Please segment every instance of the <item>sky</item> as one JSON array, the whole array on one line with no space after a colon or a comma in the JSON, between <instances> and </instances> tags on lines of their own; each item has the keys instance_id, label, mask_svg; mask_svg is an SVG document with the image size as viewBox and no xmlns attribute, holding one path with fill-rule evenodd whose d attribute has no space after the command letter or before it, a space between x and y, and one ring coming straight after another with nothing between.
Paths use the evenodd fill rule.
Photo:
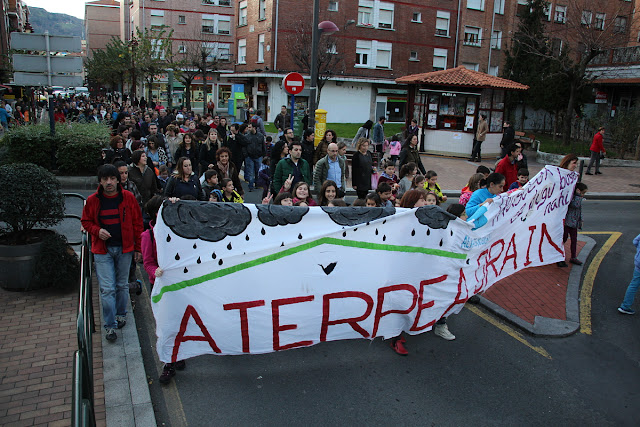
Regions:
<instances>
[{"instance_id":1,"label":"sky","mask_svg":"<svg viewBox=\"0 0 640 427\"><path fill-rule=\"evenodd\" d=\"M64 13L84 20L84 5L87 0L22 0L29 6L43 8L49 12L56 13Z\"/></svg>"}]
</instances>

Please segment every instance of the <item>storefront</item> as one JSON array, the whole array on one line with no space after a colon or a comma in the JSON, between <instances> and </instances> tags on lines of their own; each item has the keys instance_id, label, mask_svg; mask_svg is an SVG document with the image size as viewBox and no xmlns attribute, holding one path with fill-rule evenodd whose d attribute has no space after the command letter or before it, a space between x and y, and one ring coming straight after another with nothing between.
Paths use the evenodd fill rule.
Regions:
<instances>
[{"instance_id":1,"label":"storefront","mask_svg":"<svg viewBox=\"0 0 640 427\"><path fill-rule=\"evenodd\" d=\"M205 102L205 88L202 82L202 76L196 76L190 85L191 105L191 109L195 112L201 112L206 104L213 99L216 106L215 114L226 114L232 91L232 82L220 81L214 74L207 77L206 90L207 94ZM168 75L161 75L158 80L153 83L151 92L154 100L159 100L162 105L168 105L169 90ZM175 107L182 105L186 102L185 86L180 80L174 79L172 84L173 94L172 105ZM145 89L145 93L149 90Z\"/></svg>"},{"instance_id":2,"label":"storefront","mask_svg":"<svg viewBox=\"0 0 640 427\"><path fill-rule=\"evenodd\" d=\"M409 113L406 117L407 127L414 118L420 128L419 137L421 150L430 153L463 156L468 156L471 152L475 133L480 115L485 115L489 126L489 132L482 147L484 155L496 155L500 153L499 143L501 139L504 116L504 105L505 92L509 90L527 90L528 86L509 80L470 70L463 67L458 67L453 69L428 73L412 75L396 79L396 83L409 85L407 100Z\"/></svg>"}]
</instances>

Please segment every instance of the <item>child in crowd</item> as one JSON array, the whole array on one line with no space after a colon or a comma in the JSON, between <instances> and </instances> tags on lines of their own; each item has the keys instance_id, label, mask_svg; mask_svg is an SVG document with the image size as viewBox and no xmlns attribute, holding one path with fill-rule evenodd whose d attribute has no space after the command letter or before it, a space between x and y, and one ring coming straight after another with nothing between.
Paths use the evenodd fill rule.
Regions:
<instances>
[{"instance_id":1,"label":"child in crowd","mask_svg":"<svg viewBox=\"0 0 640 427\"><path fill-rule=\"evenodd\" d=\"M389 149L390 159L394 166L398 158L402 148L402 144L399 139L398 135L394 135L389 143Z\"/></svg>"},{"instance_id":2,"label":"child in crowd","mask_svg":"<svg viewBox=\"0 0 640 427\"><path fill-rule=\"evenodd\" d=\"M349 169L347 161L347 144L344 142L339 142L338 145L338 154L343 161L344 159L345 165L345 179L349 179Z\"/></svg>"},{"instance_id":3,"label":"child in crowd","mask_svg":"<svg viewBox=\"0 0 640 427\"><path fill-rule=\"evenodd\" d=\"M160 165L158 169L158 187L163 193L166 186L169 176L169 171L167 166L165 165Z\"/></svg>"},{"instance_id":4,"label":"child in crowd","mask_svg":"<svg viewBox=\"0 0 640 427\"><path fill-rule=\"evenodd\" d=\"M365 206L368 207L381 207L382 203L378 194L376 193L371 193L367 194L366 199Z\"/></svg>"},{"instance_id":5,"label":"child in crowd","mask_svg":"<svg viewBox=\"0 0 640 427\"><path fill-rule=\"evenodd\" d=\"M466 213L465 206L461 204L455 203L447 207L447 212L448 212L463 220L464 221L466 221L468 217Z\"/></svg>"},{"instance_id":6,"label":"child in crowd","mask_svg":"<svg viewBox=\"0 0 640 427\"><path fill-rule=\"evenodd\" d=\"M635 311L631 307L634 301L637 291L640 286L640 234L634 238L633 243L636 248L636 252L634 260L634 271L632 279L626 291L624 299L620 306L618 308L618 312L629 315L635 314Z\"/></svg>"},{"instance_id":7,"label":"child in crowd","mask_svg":"<svg viewBox=\"0 0 640 427\"><path fill-rule=\"evenodd\" d=\"M141 245L143 260L143 265L148 275L151 286L153 288L156 278L162 276L163 270L159 267L153 227L155 226L158 212L164 199L159 195L154 195L145 205L145 209L150 219L150 228L142 233L141 240ZM159 378L159 382L164 385L168 384L174 375L176 370L184 370L186 366L185 360L181 360L174 363L166 363Z\"/></svg>"},{"instance_id":8,"label":"child in crowd","mask_svg":"<svg viewBox=\"0 0 640 427\"><path fill-rule=\"evenodd\" d=\"M365 199L362 199L358 198L353 202L351 206L358 207L365 207L367 202Z\"/></svg>"},{"instance_id":9,"label":"child in crowd","mask_svg":"<svg viewBox=\"0 0 640 427\"><path fill-rule=\"evenodd\" d=\"M321 187L319 203L320 206L328 206L331 201L337 197L338 189L337 185L334 181L330 180L326 180Z\"/></svg>"},{"instance_id":10,"label":"child in crowd","mask_svg":"<svg viewBox=\"0 0 640 427\"><path fill-rule=\"evenodd\" d=\"M296 204L299 202L303 202L305 206L317 206L317 204L311 195L309 185L304 181L300 181L294 185L292 193L293 199L293 203Z\"/></svg>"},{"instance_id":11,"label":"child in crowd","mask_svg":"<svg viewBox=\"0 0 640 427\"><path fill-rule=\"evenodd\" d=\"M327 205L330 207L347 207L347 205L343 198L335 198Z\"/></svg>"},{"instance_id":12,"label":"child in crowd","mask_svg":"<svg viewBox=\"0 0 640 427\"><path fill-rule=\"evenodd\" d=\"M513 182L509 187L508 190L518 189L525 185L528 182L530 173L529 173L528 169L524 168L522 168L518 170L517 175L517 181Z\"/></svg>"},{"instance_id":13,"label":"child in crowd","mask_svg":"<svg viewBox=\"0 0 640 427\"><path fill-rule=\"evenodd\" d=\"M405 193L402 198L400 202L400 207L407 208L418 208L426 205L426 201L425 198L426 194L423 190L413 189L415 190L410 190Z\"/></svg>"},{"instance_id":14,"label":"child in crowd","mask_svg":"<svg viewBox=\"0 0 640 427\"><path fill-rule=\"evenodd\" d=\"M269 187L271 182L270 171L270 156L264 156L262 160L262 164L260 166L257 179L255 183L256 187L260 186L263 188L263 192L262 197L266 197L267 193L269 193Z\"/></svg>"},{"instance_id":15,"label":"child in crowd","mask_svg":"<svg viewBox=\"0 0 640 427\"><path fill-rule=\"evenodd\" d=\"M243 203L243 199L234 188L233 181L229 178L224 178L221 183L222 190L223 196L223 202Z\"/></svg>"},{"instance_id":16,"label":"child in crowd","mask_svg":"<svg viewBox=\"0 0 640 427\"><path fill-rule=\"evenodd\" d=\"M431 192L435 193L438 198L440 203L446 202L447 196L443 194L438 184L437 185L438 176L436 172L432 170L428 170L425 176L426 180L424 185L424 189Z\"/></svg>"},{"instance_id":17,"label":"child in crowd","mask_svg":"<svg viewBox=\"0 0 640 427\"><path fill-rule=\"evenodd\" d=\"M392 189L391 185L387 182L382 182L378 184L376 191L381 201L381 207L394 207L394 200L390 200L393 198Z\"/></svg>"},{"instance_id":18,"label":"child in crowd","mask_svg":"<svg viewBox=\"0 0 640 427\"><path fill-rule=\"evenodd\" d=\"M209 194L209 199L207 199L211 202L223 202L223 195L221 190L217 189L213 189Z\"/></svg>"},{"instance_id":19,"label":"child in crowd","mask_svg":"<svg viewBox=\"0 0 640 427\"><path fill-rule=\"evenodd\" d=\"M484 178L486 179L489 175L491 172L489 168L483 165L477 166L476 173L480 173L483 174Z\"/></svg>"},{"instance_id":20,"label":"child in crowd","mask_svg":"<svg viewBox=\"0 0 640 427\"><path fill-rule=\"evenodd\" d=\"M204 181L202 184L202 190L206 193L204 194L208 194L214 189L220 189L219 185L219 180L218 176L217 171L213 170L214 169L210 169L205 172L204 177Z\"/></svg>"},{"instance_id":21,"label":"child in crowd","mask_svg":"<svg viewBox=\"0 0 640 427\"><path fill-rule=\"evenodd\" d=\"M571 243L570 247L571 253L570 263L577 265L582 265L581 261L577 259L577 231L582 228L583 219L582 218L582 204L585 195L588 189L585 183L576 183L574 195L568 207L564 223L563 244L571 237ZM564 260L557 263L558 267L568 267Z\"/></svg>"},{"instance_id":22,"label":"child in crowd","mask_svg":"<svg viewBox=\"0 0 640 427\"><path fill-rule=\"evenodd\" d=\"M398 178L395 174L395 161L387 160L382 163L383 171L380 176L378 180L378 184L385 182L389 183L391 187L393 195L393 199L395 199L395 194L399 187L398 181L399 182Z\"/></svg>"},{"instance_id":23,"label":"child in crowd","mask_svg":"<svg viewBox=\"0 0 640 427\"><path fill-rule=\"evenodd\" d=\"M412 182L418 171L416 164L413 162L408 162L400 168L399 180L399 184L398 189L396 193L396 199L401 199L405 192L411 189Z\"/></svg>"},{"instance_id":24,"label":"child in crowd","mask_svg":"<svg viewBox=\"0 0 640 427\"><path fill-rule=\"evenodd\" d=\"M470 198L473 192L480 188L481 188L485 185L485 178L484 174L480 173L475 173L477 174L472 175L469 180L467 185L461 191L461 195L459 199L459 204L466 205Z\"/></svg>"},{"instance_id":25,"label":"child in crowd","mask_svg":"<svg viewBox=\"0 0 640 427\"><path fill-rule=\"evenodd\" d=\"M424 175L415 175L410 189L423 189L424 185L425 185L426 179Z\"/></svg>"},{"instance_id":26,"label":"child in crowd","mask_svg":"<svg viewBox=\"0 0 640 427\"><path fill-rule=\"evenodd\" d=\"M426 192L425 199L425 205L440 205L439 200L436 194L432 192Z\"/></svg>"},{"instance_id":27,"label":"child in crowd","mask_svg":"<svg viewBox=\"0 0 640 427\"><path fill-rule=\"evenodd\" d=\"M289 206L293 206L293 202L292 195L290 192L285 191L278 194L274 200L273 204L276 205Z\"/></svg>"},{"instance_id":28,"label":"child in crowd","mask_svg":"<svg viewBox=\"0 0 640 427\"><path fill-rule=\"evenodd\" d=\"M265 156L266 158L270 158L271 156L271 151L273 147L274 143L273 142L273 138L270 136L266 136L265 141L265 148L266 152Z\"/></svg>"}]
</instances>

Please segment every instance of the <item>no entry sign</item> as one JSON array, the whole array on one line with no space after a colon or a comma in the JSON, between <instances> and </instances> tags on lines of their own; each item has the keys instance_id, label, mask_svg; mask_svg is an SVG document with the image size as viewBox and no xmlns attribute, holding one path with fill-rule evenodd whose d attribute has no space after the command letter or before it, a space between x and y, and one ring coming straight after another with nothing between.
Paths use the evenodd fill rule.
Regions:
<instances>
[{"instance_id":1,"label":"no entry sign","mask_svg":"<svg viewBox=\"0 0 640 427\"><path fill-rule=\"evenodd\" d=\"M283 79L283 86L286 92L292 95L296 95L302 92L304 88L304 80L302 74L295 72L293 72L286 75Z\"/></svg>"}]
</instances>

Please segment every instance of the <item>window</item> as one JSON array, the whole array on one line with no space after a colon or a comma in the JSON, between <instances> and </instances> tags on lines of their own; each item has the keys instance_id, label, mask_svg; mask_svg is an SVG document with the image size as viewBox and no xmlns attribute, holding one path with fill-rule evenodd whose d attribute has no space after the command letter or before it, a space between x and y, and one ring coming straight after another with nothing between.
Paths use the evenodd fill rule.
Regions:
<instances>
[{"instance_id":1,"label":"window","mask_svg":"<svg viewBox=\"0 0 640 427\"><path fill-rule=\"evenodd\" d=\"M247 0L244 0L239 2L239 3L238 26L242 26L247 25Z\"/></svg>"},{"instance_id":2,"label":"window","mask_svg":"<svg viewBox=\"0 0 640 427\"><path fill-rule=\"evenodd\" d=\"M264 55L265 35L263 34L259 34L258 39L258 57L257 62L260 63L264 62Z\"/></svg>"},{"instance_id":3,"label":"window","mask_svg":"<svg viewBox=\"0 0 640 427\"><path fill-rule=\"evenodd\" d=\"M368 67L371 55L371 41L364 41L358 40L356 43L356 65L359 66Z\"/></svg>"},{"instance_id":4,"label":"window","mask_svg":"<svg viewBox=\"0 0 640 427\"><path fill-rule=\"evenodd\" d=\"M464 44L472 46L481 46L481 28L465 26L464 33Z\"/></svg>"},{"instance_id":5,"label":"window","mask_svg":"<svg viewBox=\"0 0 640 427\"><path fill-rule=\"evenodd\" d=\"M434 48L433 65L433 71L445 70L447 67L447 57L448 53L447 49Z\"/></svg>"},{"instance_id":6,"label":"window","mask_svg":"<svg viewBox=\"0 0 640 427\"><path fill-rule=\"evenodd\" d=\"M202 42L202 51L206 53L208 61L212 61L216 60L221 61L228 61L230 57L230 49L231 45L229 43L207 42Z\"/></svg>"},{"instance_id":7,"label":"window","mask_svg":"<svg viewBox=\"0 0 640 427\"><path fill-rule=\"evenodd\" d=\"M379 9L378 28L388 29L392 29L393 27L394 8L394 4L390 3L385 3L379 2Z\"/></svg>"},{"instance_id":8,"label":"window","mask_svg":"<svg viewBox=\"0 0 640 427\"><path fill-rule=\"evenodd\" d=\"M544 11L543 12L545 16L547 21L550 21L551 19L551 3L549 3L547 2L544 7Z\"/></svg>"},{"instance_id":9,"label":"window","mask_svg":"<svg viewBox=\"0 0 640 427\"><path fill-rule=\"evenodd\" d=\"M202 4L205 5L228 6L232 5L231 4L231 0L202 0Z\"/></svg>"},{"instance_id":10,"label":"window","mask_svg":"<svg viewBox=\"0 0 640 427\"><path fill-rule=\"evenodd\" d=\"M330 54L338 54L336 42L332 42L331 44L327 46L327 53Z\"/></svg>"},{"instance_id":11,"label":"window","mask_svg":"<svg viewBox=\"0 0 640 427\"><path fill-rule=\"evenodd\" d=\"M596 13L595 16L595 28L598 30L604 30L606 14L604 13Z\"/></svg>"},{"instance_id":12,"label":"window","mask_svg":"<svg viewBox=\"0 0 640 427\"><path fill-rule=\"evenodd\" d=\"M328 11L338 11L338 1L329 1L328 7Z\"/></svg>"},{"instance_id":13,"label":"window","mask_svg":"<svg viewBox=\"0 0 640 427\"><path fill-rule=\"evenodd\" d=\"M178 24L186 24L186 16L184 15L179 15L178 18Z\"/></svg>"},{"instance_id":14,"label":"window","mask_svg":"<svg viewBox=\"0 0 640 427\"><path fill-rule=\"evenodd\" d=\"M246 64L246 39L241 39L239 40L238 41L238 64Z\"/></svg>"},{"instance_id":15,"label":"window","mask_svg":"<svg viewBox=\"0 0 640 427\"><path fill-rule=\"evenodd\" d=\"M484 0L467 0L467 9L471 9L484 11Z\"/></svg>"},{"instance_id":16,"label":"window","mask_svg":"<svg viewBox=\"0 0 640 427\"><path fill-rule=\"evenodd\" d=\"M448 37L449 35L450 12L437 11L436 20L436 26L435 35L440 36Z\"/></svg>"},{"instance_id":17,"label":"window","mask_svg":"<svg viewBox=\"0 0 640 427\"><path fill-rule=\"evenodd\" d=\"M474 71L478 71L479 67L479 64L475 63L465 63L463 62L462 64L466 69Z\"/></svg>"},{"instance_id":18,"label":"window","mask_svg":"<svg viewBox=\"0 0 640 427\"><path fill-rule=\"evenodd\" d=\"M528 0L519 0L517 1L516 12L516 16L523 16L527 11L531 10L531 9L528 3Z\"/></svg>"},{"instance_id":19,"label":"window","mask_svg":"<svg viewBox=\"0 0 640 427\"><path fill-rule=\"evenodd\" d=\"M202 32L204 33L208 33L212 34L215 33L215 16L213 15L202 15Z\"/></svg>"},{"instance_id":20,"label":"window","mask_svg":"<svg viewBox=\"0 0 640 427\"><path fill-rule=\"evenodd\" d=\"M563 6L557 5L555 6L555 10L554 21L557 23L562 23L562 24L566 23L566 18L567 6Z\"/></svg>"},{"instance_id":21,"label":"window","mask_svg":"<svg viewBox=\"0 0 640 427\"><path fill-rule=\"evenodd\" d=\"M186 47L185 45L179 45L178 48L178 53L183 54L185 54L187 52Z\"/></svg>"},{"instance_id":22,"label":"window","mask_svg":"<svg viewBox=\"0 0 640 427\"><path fill-rule=\"evenodd\" d=\"M205 13L202 17L202 32L204 33L226 35L230 34L230 17L225 15L207 15Z\"/></svg>"},{"instance_id":23,"label":"window","mask_svg":"<svg viewBox=\"0 0 640 427\"><path fill-rule=\"evenodd\" d=\"M581 21L581 25L588 27L590 27L592 22L593 13L592 12L587 10L583 10L582 13Z\"/></svg>"},{"instance_id":24,"label":"window","mask_svg":"<svg viewBox=\"0 0 640 427\"><path fill-rule=\"evenodd\" d=\"M150 23L151 29L158 29L164 26L164 11L162 10L151 10L150 13L151 17L150 18Z\"/></svg>"},{"instance_id":25,"label":"window","mask_svg":"<svg viewBox=\"0 0 640 427\"><path fill-rule=\"evenodd\" d=\"M418 52L416 51L411 51L409 60L412 61L419 61L418 56Z\"/></svg>"},{"instance_id":26,"label":"window","mask_svg":"<svg viewBox=\"0 0 640 427\"><path fill-rule=\"evenodd\" d=\"M562 40L558 38L553 38L551 41L551 54L557 57L561 55L562 50Z\"/></svg>"},{"instance_id":27,"label":"window","mask_svg":"<svg viewBox=\"0 0 640 427\"><path fill-rule=\"evenodd\" d=\"M419 12L413 12L412 17L412 18L411 22L420 23L422 22L421 17L421 13Z\"/></svg>"},{"instance_id":28,"label":"window","mask_svg":"<svg viewBox=\"0 0 640 427\"><path fill-rule=\"evenodd\" d=\"M216 15L217 17L217 34L225 35L229 35L231 31L231 21L230 23L231 18L230 16Z\"/></svg>"},{"instance_id":29,"label":"window","mask_svg":"<svg viewBox=\"0 0 640 427\"><path fill-rule=\"evenodd\" d=\"M498 76L499 68L498 66L489 66L488 73L490 75L494 76Z\"/></svg>"},{"instance_id":30,"label":"window","mask_svg":"<svg viewBox=\"0 0 640 427\"><path fill-rule=\"evenodd\" d=\"M502 39L502 31L496 31L494 30L492 34L491 43L491 48L499 50L501 49Z\"/></svg>"},{"instance_id":31,"label":"window","mask_svg":"<svg viewBox=\"0 0 640 427\"><path fill-rule=\"evenodd\" d=\"M357 25L382 29L393 29L394 9L394 4L390 3L382 2L378 0L359 0Z\"/></svg>"},{"instance_id":32,"label":"window","mask_svg":"<svg viewBox=\"0 0 640 427\"><path fill-rule=\"evenodd\" d=\"M377 68L390 69L391 67L392 49L392 44L375 40L357 40L356 45L356 66L360 68Z\"/></svg>"},{"instance_id":33,"label":"window","mask_svg":"<svg viewBox=\"0 0 640 427\"><path fill-rule=\"evenodd\" d=\"M626 33L627 27L627 18L622 16L619 16L615 18L614 25L614 32L617 33Z\"/></svg>"},{"instance_id":34,"label":"window","mask_svg":"<svg viewBox=\"0 0 640 427\"><path fill-rule=\"evenodd\" d=\"M163 60L165 57L165 46L162 40L151 39L151 47L152 57L158 59Z\"/></svg>"},{"instance_id":35,"label":"window","mask_svg":"<svg viewBox=\"0 0 640 427\"><path fill-rule=\"evenodd\" d=\"M266 0L260 0L259 3L259 15L258 19L261 20L265 20L266 18Z\"/></svg>"},{"instance_id":36,"label":"window","mask_svg":"<svg viewBox=\"0 0 640 427\"><path fill-rule=\"evenodd\" d=\"M494 13L502 15L504 14L505 0L495 0L494 3Z\"/></svg>"}]
</instances>

